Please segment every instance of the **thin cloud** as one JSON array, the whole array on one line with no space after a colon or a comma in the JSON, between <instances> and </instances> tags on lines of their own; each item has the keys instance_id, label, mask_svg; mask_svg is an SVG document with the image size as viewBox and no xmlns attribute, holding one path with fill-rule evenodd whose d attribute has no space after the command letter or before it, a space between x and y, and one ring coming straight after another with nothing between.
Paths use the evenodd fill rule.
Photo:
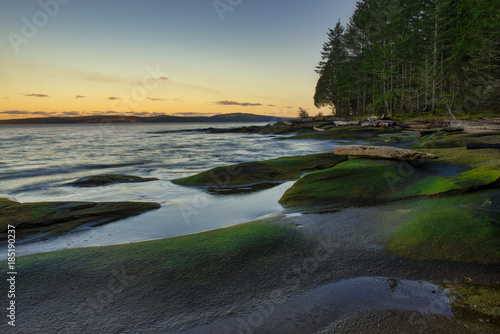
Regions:
<instances>
[{"instance_id":1,"label":"thin cloud","mask_svg":"<svg viewBox=\"0 0 500 334\"><path fill-rule=\"evenodd\" d=\"M286 106L283 108L288 109L292 109L295 107L291 106Z\"/></svg>"},{"instance_id":2,"label":"thin cloud","mask_svg":"<svg viewBox=\"0 0 500 334\"><path fill-rule=\"evenodd\" d=\"M179 113L175 113L172 115L176 116L187 117L206 116L211 116L215 114L211 113L205 113L187 112L181 112Z\"/></svg>"},{"instance_id":3,"label":"thin cloud","mask_svg":"<svg viewBox=\"0 0 500 334\"><path fill-rule=\"evenodd\" d=\"M5 111L0 112L2 114L21 115L27 115L31 113L27 111L13 110L7 110Z\"/></svg>"},{"instance_id":4,"label":"thin cloud","mask_svg":"<svg viewBox=\"0 0 500 334\"><path fill-rule=\"evenodd\" d=\"M276 105L272 104L268 104L267 107L276 107Z\"/></svg>"},{"instance_id":5,"label":"thin cloud","mask_svg":"<svg viewBox=\"0 0 500 334\"><path fill-rule=\"evenodd\" d=\"M80 112L76 111L71 111L67 112L62 112L62 114L69 116L76 116L80 115Z\"/></svg>"},{"instance_id":6,"label":"thin cloud","mask_svg":"<svg viewBox=\"0 0 500 334\"><path fill-rule=\"evenodd\" d=\"M168 101L168 99L158 98L147 97L148 100L155 101Z\"/></svg>"},{"instance_id":7,"label":"thin cloud","mask_svg":"<svg viewBox=\"0 0 500 334\"><path fill-rule=\"evenodd\" d=\"M250 103L246 102L242 103L234 101L230 101L227 100L223 101L216 101L215 104L220 105L226 105L226 106L230 105L245 106L243 107L252 106L262 106L262 104L260 103Z\"/></svg>"},{"instance_id":8,"label":"thin cloud","mask_svg":"<svg viewBox=\"0 0 500 334\"><path fill-rule=\"evenodd\" d=\"M121 98L115 97L111 96L113 97L109 97L106 99L111 100L121 100Z\"/></svg>"},{"instance_id":9,"label":"thin cloud","mask_svg":"<svg viewBox=\"0 0 500 334\"><path fill-rule=\"evenodd\" d=\"M104 113L109 114L118 114L121 112L113 111L107 111Z\"/></svg>"},{"instance_id":10,"label":"thin cloud","mask_svg":"<svg viewBox=\"0 0 500 334\"><path fill-rule=\"evenodd\" d=\"M30 114L37 115L50 116L54 114L55 114L55 112L51 112L39 111L35 111L37 112L33 112Z\"/></svg>"},{"instance_id":11,"label":"thin cloud","mask_svg":"<svg viewBox=\"0 0 500 334\"><path fill-rule=\"evenodd\" d=\"M87 97L82 95L81 95L77 95L76 94L75 99L82 99Z\"/></svg>"},{"instance_id":12,"label":"thin cloud","mask_svg":"<svg viewBox=\"0 0 500 334\"><path fill-rule=\"evenodd\" d=\"M8 97L4 97L3 100L10 100L10 98Z\"/></svg>"},{"instance_id":13,"label":"thin cloud","mask_svg":"<svg viewBox=\"0 0 500 334\"><path fill-rule=\"evenodd\" d=\"M22 94L22 96L27 97L33 97L44 98L48 98L49 96L45 94L37 94L34 93L30 94Z\"/></svg>"},{"instance_id":14,"label":"thin cloud","mask_svg":"<svg viewBox=\"0 0 500 334\"><path fill-rule=\"evenodd\" d=\"M151 114L148 112L145 111L141 112L130 112L126 113L134 116L148 116Z\"/></svg>"}]
</instances>

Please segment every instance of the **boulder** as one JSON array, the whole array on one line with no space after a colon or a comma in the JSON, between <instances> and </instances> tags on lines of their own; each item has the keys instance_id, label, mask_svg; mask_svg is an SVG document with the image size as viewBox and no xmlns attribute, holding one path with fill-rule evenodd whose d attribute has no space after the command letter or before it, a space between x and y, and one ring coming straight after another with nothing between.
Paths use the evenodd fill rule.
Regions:
<instances>
[{"instance_id":1,"label":"boulder","mask_svg":"<svg viewBox=\"0 0 500 334\"><path fill-rule=\"evenodd\" d=\"M105 186L110 184L121 183L129 183L146 182L158 180L157 178L144 178L136 176L129 175L113 174L107 174L103 175L99 175L84 177L78 179L70 184L76 187L92 187Z\"/></svg>"},{"instance_id":2,"label":"boulder","mask_svg":"<svg viewBox=\"0 0 500 334\"><path fill-rule=\"evenodd\" d=\"M357 156L374 158L391 159L415 160L418 159L437 159L438 156L431 154L418 152L411 150L388 146L376 146L354 145L346 145L342 146L338 146L334 148L334 153L338 155Z\"/></svg>"},{"instance_id":3,"label":"boulder","mask_svg":"<svg viewBox=\"0 0 500 334\"><path fill-rule=\"evenodd\" d=\"M83 224L90 223L100 225L143 213L152 210L160 208L161 204L153 202L103 202L99 203L91 202L48 202L22 203L11 201L4 199L0 199L0 238L7 238L8 226L11 225L16 227L16 235L22 237L33 233L48 232L55 233L68 231Z\"/></svg>"},{"instance_id":4,"label":"boulder","mask_svg":"<svg viewBox=\"0 0 500 334\"><path fill-rule=\"evenodd\" d=\"M237 186L245 186L273 182L278 181L297 180L302 174L319 170L330 168L348 159L344 156L338 156L332 153L321 153L312 155L285 157L262 161L247 162L234 165L224 166L217 167L201 173L184 178L172 180L173 183L178 185L203 187L210 192L218 192L222 191L221 194L225 194L228 187Z\"/></svg>"}]
</instances>

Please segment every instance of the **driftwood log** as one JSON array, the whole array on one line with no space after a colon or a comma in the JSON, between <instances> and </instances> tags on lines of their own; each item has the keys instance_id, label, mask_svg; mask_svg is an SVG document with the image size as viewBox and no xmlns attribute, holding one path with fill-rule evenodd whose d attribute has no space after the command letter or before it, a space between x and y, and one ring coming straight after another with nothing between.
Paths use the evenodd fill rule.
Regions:
<instances>
[{"instance_id":1,"label":"driftwood log","mask_svg":"<svg viewBox=\"0 0 500 334\"><path fill-rule=\"evenodd\" d=\"M345 145L341 146L336 146L334 149L334 153L338 155L358 156L374 158L391 159L415 160L418 159L437 159L438 156L431 154L413 151L411 150L388 146L375 146L353 145Z\"/></svg>"},{"instance_id":2,"label":"driftwood log","mask_svg":"<svg viewBox=\"0 0 500 334\"><path fill-rule=\"evenodd\" d=\"M500 121L499 117L494 119L487 119L465 120L454 120L450 121L451 126L461 128L468 132L481 131L489 130L498 131L500 130Z\"/></svg>"},{"instance_id":3,"label":"driftwood log","mask_svg":"<svg viewBox=\"0 0 500 334\"><path fill-rule=\"evenodd\" d=\"M395 124L394 123L393 121L380 121L382 120L371 121L367 120L360 123L361 126L368 127L384 127L386 128L391 127Z\"/></svg>"},{"instance_id":4,"label":"driftwood log","mask_svg":"<svg viewBox=\"0 0 500 334\"><path fill-rule=\"evenodd\" d=\"M360 125L360 121L333 121L334 125L339 126L347 126Z\"/></svg>"}]
</instances>

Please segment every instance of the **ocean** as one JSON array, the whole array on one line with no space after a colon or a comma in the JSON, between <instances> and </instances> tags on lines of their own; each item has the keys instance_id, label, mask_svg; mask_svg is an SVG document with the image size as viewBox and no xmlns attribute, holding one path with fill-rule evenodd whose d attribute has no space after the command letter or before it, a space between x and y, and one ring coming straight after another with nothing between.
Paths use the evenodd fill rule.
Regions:
<instances>
[{"instance_id":1,"label":"ocean","mask_svg":"<svg viewBox=\"0 0 500 334\"><path fill-rule=\"evenodd\" d=\"M333 151L332 141L308 140L277 140L275 136L260 134L211 133L185 130L207 128L228 128L252 125L247 123L111 124L101 124L53 125L32 125L0 126L0 197L22 202L53 201L150 201L162 203L161 209L98 227L85 226L57 236L30 238L18 241L18 256L22 255L71 248L110 245L179 236L237 224L259 218L283 210L277 200L294 183L286 182L273 188L253 193L229 195L215 195L198 188L189 188L173 184L171 180L195 174L213 167L250 161L270 159L285 156L309 154ZM127 174L145 177L157 177L158 181L142 183L116 184L103 187L79 188L67 184L80 177L108 173Z\"/></svg>"}]
</instances>

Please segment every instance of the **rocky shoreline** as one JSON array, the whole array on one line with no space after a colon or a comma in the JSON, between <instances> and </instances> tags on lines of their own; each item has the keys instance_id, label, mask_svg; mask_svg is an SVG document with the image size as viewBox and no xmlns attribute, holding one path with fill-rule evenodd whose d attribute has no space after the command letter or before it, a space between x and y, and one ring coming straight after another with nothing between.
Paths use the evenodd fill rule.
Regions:
<instances>
[{"instance_id":1,"label":"rocky shoreline","mask_svg":"<svg viewBox=\"0 0 500 334\"><path fill-rule=\"evenodd\" d=\"M19 333L40 333L52 330L62 333L82 332L144 333L188 330L192 333L203 332L201 325L214 324L215 332L222 332L217 323L229 318L242 319L253 333L268 333L272 307L282 304L315 287L355 277L383 277L434 282L456 301L446 307L453 309L453 318L447 319L429 309L403 313L404 309L358 313L354 310L345 318L339 318L320 333L344 333L375 327L382 333L392 326L416 334L424 322L429 332L456 333L495 333L500 329L500 282L498 276L500 265L500 150L493 148L467 150L470 143L500 144L500 122L464 121L435 121L383 124L391 120L366 120L376 125L334 124L335 120L325 118L283 122L260 128L242 128L238 130L272 134L299 133L286 139L332 139L350 142L360 140L379 146L394 146L437 156L435 160L388 159L339 156L333 153L285 158L221 167L172 182L218 192L263 182L276 182L299 179L279 200L288 209L269 218L227 228L181 237L123 245L71 250L27 256L18 259L19 272L23 273L19 283ZM46 220L50 211L38 217L40 204L30 206L30 220ZM0 201L0 213L10 215L9 211L24 204ZM77 211L72 220L87 217L87 213ZM313 333L321 329L313 326L307 332ZM305 332L298 327L288 333Z\"/></svg>"},{"instance_id":2,"label":"rocky shoreline","mask_svg":"<svg viewBox=\"0 0 500 334\"><path fill-rule=\"evenodd\" d=\"M268 124L264 126L245 126L237 128L226 129L206 128L195 130L213 133L251 133L274 134L307 133L320 132L341 127L357 126L362 127L389 128L397 130L401 130L405 129L418 132L432 130L432 132L442 131L445 132L461 132L500 131L500 118L474 119L468 120L430 119L409 121L405 121L391 118L384 115L380 117L373 116L362 120L351 120L334 116L326 116L302 118L292 119Z\"/></svg>"}]
</instances>

